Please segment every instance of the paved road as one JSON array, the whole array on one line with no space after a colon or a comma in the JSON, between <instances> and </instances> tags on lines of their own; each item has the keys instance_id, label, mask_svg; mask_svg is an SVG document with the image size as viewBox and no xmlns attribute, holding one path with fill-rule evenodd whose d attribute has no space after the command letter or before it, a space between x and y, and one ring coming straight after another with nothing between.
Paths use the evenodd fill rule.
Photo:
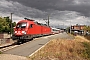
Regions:
<instances>
[{"instance_id":1,"label":"paved road","mask_svg":"<svg viewBox=\"0 0 90 60\"><path fill-rule=\"evenodd\" d=\"M69 35L65 33L61 33L53 36L42 37L34 40L30 42L24 44L20 46L5 52L3 53L10 54L11 54L23 56L28 56L34 52L42 46L48 42L53 39L59 38L68 39L74 39L74 37L73 36L69 36Z\"/></svg>"}]
</instances>

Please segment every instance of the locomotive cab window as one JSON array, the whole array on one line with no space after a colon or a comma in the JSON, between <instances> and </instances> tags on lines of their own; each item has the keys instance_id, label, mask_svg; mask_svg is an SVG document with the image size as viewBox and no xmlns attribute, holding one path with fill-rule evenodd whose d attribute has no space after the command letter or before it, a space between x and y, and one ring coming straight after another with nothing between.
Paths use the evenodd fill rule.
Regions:
<instances>
[{"instance_id":1,"label":"locomotive cab window","mask_svg":"<svg viewBox=\"0 0 90 60\"><path fill-rule=\"evenodd\" d=\"M27 23L18 23L16 27L17 28L26 28Z\"/></svg>"},{"instance_id":2,"label":"locomotive cab window","mask_svg":"<svg viewBox=\"0 0 90 60\"><path fill-rule=\"evenodd\" d=\"M33 24L30 24L30 28L33 28Z\"/></svg>"}]
</instances>

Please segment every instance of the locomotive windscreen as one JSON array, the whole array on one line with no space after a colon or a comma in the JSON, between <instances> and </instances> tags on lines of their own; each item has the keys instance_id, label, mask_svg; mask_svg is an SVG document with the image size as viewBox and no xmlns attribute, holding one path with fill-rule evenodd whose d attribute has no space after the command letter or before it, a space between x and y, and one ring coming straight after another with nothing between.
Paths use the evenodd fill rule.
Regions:
<instances>
[{"instance_id":1,"label":"locomotive windscreen","mask_svg":"<svg viewBox=\"0 0 90 60\"><path fill-rule=\"evenodd\" d=\"M22 22L24 23L18 23L16 27L17 28L25 28L27 24L28 23Z\"/></svg>"}]
</instances>

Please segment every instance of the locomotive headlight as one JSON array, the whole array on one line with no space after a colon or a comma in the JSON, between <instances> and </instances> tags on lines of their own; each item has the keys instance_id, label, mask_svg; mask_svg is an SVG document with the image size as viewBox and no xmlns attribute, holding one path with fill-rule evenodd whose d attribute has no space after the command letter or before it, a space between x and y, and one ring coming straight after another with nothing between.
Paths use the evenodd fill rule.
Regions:
<instances>
[{"instance_id":1,"label":"locomotive headlight","mask_svg":"<svg viewBox=\"0 0 90 60\"><path fill-rule=\"evenodd\" d=\"M26 34L26 31L22 31L23 34Z\"/></svg>"},{"instance_id":2,"label":"locomotive headlight","mask_svg":"<svg viewBox=\"0 0 90 60\"><path fill-rule=\"evenodd\" d=\"M17 33L17 31L13 32L16 33Z\"/></svg>"}]
</instances>

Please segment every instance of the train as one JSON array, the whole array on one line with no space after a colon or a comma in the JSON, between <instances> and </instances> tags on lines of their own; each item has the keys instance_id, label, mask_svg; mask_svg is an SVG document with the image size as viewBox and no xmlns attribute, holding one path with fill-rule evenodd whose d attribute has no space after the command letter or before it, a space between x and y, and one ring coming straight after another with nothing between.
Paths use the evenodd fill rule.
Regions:
<instances>
[{"instance_id":1,"label":"train","mask_svg":"<svg viewBox=\"0 0 90 60\"><path fill-rule=\"evenodd\" d=\"M51 29L52 33L53 34L59 34L60 33L60 29L54 28L52 26L52 31Z\"/></svg>"},{"instance_id":2,"label":"train","mask_svg":"<svg viewBox=\"0 0 90 60\"><path fill-rule=\"evenodd\" d=\"M25 41L23 40L33 39L35 37L41 36L48 35L52 34L51 29L51 27L46 25L46 24L39 23L34 20L25 18L24 20L20 20L16 25L14 28L14 30L13 37L19 41L20 42Z\"/></svg>"},{"instance_id":3,"label":"train","mask_svg":"<svg viewBox=\"0 0 90 60\"><path fill-rule=\"evenodd\" d=\"M12 38L13 36L13 39L17 40L19 42L23 42L27 40L33 39L33 38L42 36L55 34L60 32L60 30L59 29L55 29L54 27L54 29L49 26L48 25L37 22L36 21L31 19L26 18L24 19L19 21L14 28L14 32Z\"/></svg>"}]
</instances>

